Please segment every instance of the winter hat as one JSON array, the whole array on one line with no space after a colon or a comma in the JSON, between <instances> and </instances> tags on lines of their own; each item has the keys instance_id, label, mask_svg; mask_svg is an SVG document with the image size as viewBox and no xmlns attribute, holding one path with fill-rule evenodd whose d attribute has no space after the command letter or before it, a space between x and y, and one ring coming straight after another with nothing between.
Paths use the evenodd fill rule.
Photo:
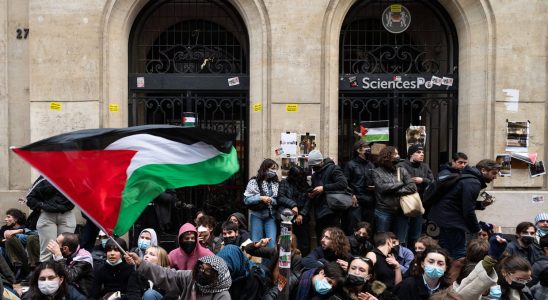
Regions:
<instances>
[{"instance_id":1,"label":"winter hat","mask_svg":"<svg viewBox=\"0 0 548 300\"><path fill-rule=\"evenodd\" d=\"M321 164L323 160L323 156L321 152L318 150L312 150L308 155L308 162L309 166L315 166Z\"/></svg>"},{"instance_id":2,"label":"winter hat","mask_svg":"<svg viewBox=\"0 0 548 300\"><path fill-rule=\"evenodd\" d=\"M423 150L424 152L424 148L422 144L414 144L409 147L407 152L409 157L416 152L420 150Z\"/></svg>"},{"instance_id":3,"label":"winter hat","mask_svg":"<svg viewBox=\"0 0 548 300\"><path fill-rule=\"evenodd\" d=\"M358 149L360 149L362 147L369 147L370 149L370 144L362 140L357 141L354 145L353 148L354 153L356 153Z\"/></svg>"},{"instance_id":4,"label":"winter hat","mask_svg":"<svg viewBox=\"0 0 548 300\"><path fill-rule=\"evenodd\" d=\"M535 217L534 222L535 220L535 225L540 221L544 220L548 220L548 214L547 212L543 212L541 213L540 213Z\"/></svg>"}]
</instances>

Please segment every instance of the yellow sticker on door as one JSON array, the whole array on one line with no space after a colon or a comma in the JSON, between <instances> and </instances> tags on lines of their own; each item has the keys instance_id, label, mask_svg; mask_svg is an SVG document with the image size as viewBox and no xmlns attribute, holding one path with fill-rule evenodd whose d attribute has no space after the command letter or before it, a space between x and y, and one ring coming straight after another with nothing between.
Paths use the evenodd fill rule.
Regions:
<instances>
[{"instance_id":1,"label":"yellow sticker on door","mask_svg":"<svg viewBox=\"0 0 548 300\"><path fill-rule=\"evenodd\" d=\"M62 107L61 103L59 102L50 102L50 109L53 110L60 111Z\"/></svg>"},{"instance_id":2,"label":"yellow sticker on door","mask_svg":"<svg viewBox=\"0 0 548 300\"><path fill-rule=\"evenodd\" d=\"M298 104L286 104L286 112L298 112Z\"/></svg>"}]
</instances>

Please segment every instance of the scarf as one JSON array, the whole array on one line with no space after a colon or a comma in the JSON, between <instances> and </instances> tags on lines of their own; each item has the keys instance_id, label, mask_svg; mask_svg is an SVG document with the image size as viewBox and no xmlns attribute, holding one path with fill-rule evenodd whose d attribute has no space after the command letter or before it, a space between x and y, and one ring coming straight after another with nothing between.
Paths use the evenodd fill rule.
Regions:
<instances>
[{"instance_id":1,"label":"scarf","mask_svg":"<svg viewBox=\"0 0 548 300\"><path fill-rule=\"evenodd\" d=\"M231 277L233 282L239 281L239 280L247 278L251 269L255 264L249 261L249 260L237 246L233 245L226 245L217 255L223 259L226 263L230 272Z\"/></svg>"},{"instance_id":2,"label":"scarf","mask_svg":"<svg viewBox=\"0 0 548 300\"><path fill-rule=\"evenodd\" d=\"M232 283L231 276L228 268L224 260L217 256L213 255L211 256L205 256L199 259L200 262L206 263L211 265L213 269L217 271L218 275L217 280L211 284L207 285L201 285L196 282L196 285L201 293L206 294L212 294L221 292L228 291Z\"/></svg>"},{"instance_id":3,"label":"scarf","mask_svg":"<svg viewBox=\"0 0 548 300\"><path fill-rule=\"evenodd\" d=\"M255 195L261 195L261 192L258 186L257 180L254 178L249 181L243 196L247 197ZM278 192L279 184L278 182L273 181L271 182L272 194L267 196L269 196L275 198L278 196ZM268 187L269 182L265 180L264 182L263 180L261 185L263 193L268 193L269 190Z\"/></svg>"}]
</instances>

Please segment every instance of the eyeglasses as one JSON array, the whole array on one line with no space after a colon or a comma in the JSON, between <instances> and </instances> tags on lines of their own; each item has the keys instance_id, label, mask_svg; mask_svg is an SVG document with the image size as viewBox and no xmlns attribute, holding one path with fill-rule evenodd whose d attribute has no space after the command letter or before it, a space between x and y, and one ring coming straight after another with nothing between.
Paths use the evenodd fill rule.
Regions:
<instances>
[{"instance_id":1,"label":"eyeglasses","mask_svg":"<svg viewBox=\"0 0 548 300\"><path fill-rule=\"evenodd\" d=\"M512 281L514 281L521 284L525 284L529 283L532 279L531 277L527 279L517 278L513 278L513 276L511 276Z\"/></svg>"}]
</instances>

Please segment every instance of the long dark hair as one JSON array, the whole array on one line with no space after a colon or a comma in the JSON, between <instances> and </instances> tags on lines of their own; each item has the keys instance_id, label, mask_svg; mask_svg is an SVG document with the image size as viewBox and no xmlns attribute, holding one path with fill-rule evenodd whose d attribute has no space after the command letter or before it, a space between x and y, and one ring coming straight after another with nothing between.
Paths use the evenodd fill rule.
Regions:
<instances>
[{"instance_id":1,"label":"long dark hair","mask_svg":"<svg viewBox=\"0 0 548 300\"><path fill-rule=\"evenodd\" d=\"M274 160L270 159L265 159L261 164L258 171L256 178L258 182L267 180L269 181L273 181L278 182L279 180L277 174L274 178L269 178L267 177L267 173L270 168L275 165L278 166L278 165Z\"/></svg>"},{"instance_id":2,"label":"long dark hair","mask_svg":"<svg viewBox=\"0 0 548 300\"><path fill-rule=\"evenodd\" d=\"M41 292L38 287L38 283L40 275L42 270L47 269L52 269L57 276L63 279L58 290L53 296L52 300L60 300L65 299L68 293L67 275L64 268L60 263L50 260L51 261L44 262L37 266L34 271L30 280L30 285L28 293L31 300L48 299L49 297Z\"/></svg>"},{"instance_id":3,"label":"long dark hair","mask_svg":"<svg viewBox=\"0 0 548 300\"><path fill-rule=\"evenodd\" d=\"M288 175L286 180L292 185L296 186L300 191L306 190L309 188L306 177L304 171L301 167L297 166L293 166L288 170Z\"/></svg>"},{"instance_id":4,"label":"long dark hair","mask_svg":"<svg viewBox=\"0 0 548 300\"><path fill-rule=\"evenodd\" d=\"M511 289L505 278L504 273L513 273L518 271L522 271L526 272L531 271L531 266L529 262L525 258L518 256L507 256L500 261L497 265L496 268L498 275L499 280L498 282L501 287L502 295L501 299L509 299L509 295ZM519 291L520 296L522 296L523 292Z\"/></svg>"},{"instance_id":5,"label":"long dark hair","mask_svg":"<svg viewBox=\"0 0 548 300\"><path fill-rule=\"evenodd\" d=\"M451 282L450 275L451 264L452 262L450 257L446 250L438 247L428 248L424 251L418 254L417 254L415 262L416 262L416 266L411 271L411 275L418 277L423 275L424 271L422 264L425 260L428 254L432 253L436 253L440 254L445 257L446 269L444 275L440 279L441 286L445 287L450 286Z\"/></svg>"}]
</instances>

